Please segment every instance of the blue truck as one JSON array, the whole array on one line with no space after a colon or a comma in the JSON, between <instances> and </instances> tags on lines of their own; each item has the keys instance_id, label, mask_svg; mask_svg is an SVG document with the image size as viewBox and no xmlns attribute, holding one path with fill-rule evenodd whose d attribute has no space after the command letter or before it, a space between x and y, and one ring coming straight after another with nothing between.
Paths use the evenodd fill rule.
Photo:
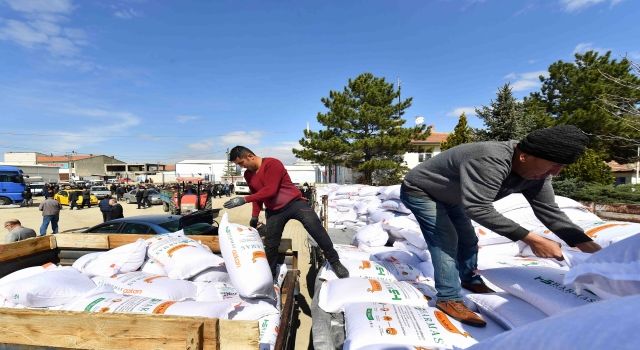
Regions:
<instances>
[{"instance_id":1,"label":"blue truck","mask_svg":"<svg viewBox=\"0 0 640 350\"><path fill-rule=\"evenodd\" d=\"M25 189L25 184L23 172L20 168L14 166L0 165L0 205L19 204L23 201L23 192Z\"/></svg>"}]
</instances>

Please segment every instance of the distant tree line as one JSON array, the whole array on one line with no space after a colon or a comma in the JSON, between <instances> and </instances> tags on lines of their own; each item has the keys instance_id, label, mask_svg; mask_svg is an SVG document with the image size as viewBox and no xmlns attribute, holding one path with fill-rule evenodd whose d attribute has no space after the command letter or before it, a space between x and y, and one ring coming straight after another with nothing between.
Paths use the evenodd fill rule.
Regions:
<instances>
[{"instance_id":1,"label":"distant tree line","mask_svg":"<svg viewBox=\"0 0 640 350\"><path fill-rule=\"evenodd\" d=\"M483 128L470 128L466 115L462 113L454 130L441 145L443 150L468 142L518 140L533 130L563 124L571 124L579 127L591 137L590 149L574 164L565 168L554 182L559 193L571 196L567 189L580 188L593 184L612 186L614 179L605 161L614 160L622 164L637 160L637 148L640 144L640 71L637 65L625 58L618 60L611 58L611 53L600 54L594 51L576 54L573 62L557 61L550 65L547 74L539 76L541 87L521 100L515 98L510 85L506 84L498 89L495 100L474 110L483 123ZM360 175L359 183L398 183L408 169L402 162L402 155L411 149L411 140L425 140L429 135L430 129L423 126L405 127L404 112L412 103L411 96L400 100L400 88L368 72L349 80L343 91L330 91L329 96L321 99L327 111L317 113L317 120L323 125L323 129L316 131L305 130L303 138L299 142L302 148L292 150L297 157L326 165L342 165L357 171Z\"/></svg>"}]
</instances>

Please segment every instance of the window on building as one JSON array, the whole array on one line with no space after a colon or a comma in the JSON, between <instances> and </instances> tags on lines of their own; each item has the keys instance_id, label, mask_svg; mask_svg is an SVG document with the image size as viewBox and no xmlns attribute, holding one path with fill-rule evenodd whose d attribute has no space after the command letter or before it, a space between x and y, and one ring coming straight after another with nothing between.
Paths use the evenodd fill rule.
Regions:
<instances>
[{"instance_id":1,"label":"window on building","mask_svg":"<svg viewBox=\"0 0 640 350\"><path fill-rule=\"evenodd\" d=\"M429 152L425 153L419 153L419 162L423 162L429 159L433 156L433 154L432 152Z\"/></svg>"}]
</instances>

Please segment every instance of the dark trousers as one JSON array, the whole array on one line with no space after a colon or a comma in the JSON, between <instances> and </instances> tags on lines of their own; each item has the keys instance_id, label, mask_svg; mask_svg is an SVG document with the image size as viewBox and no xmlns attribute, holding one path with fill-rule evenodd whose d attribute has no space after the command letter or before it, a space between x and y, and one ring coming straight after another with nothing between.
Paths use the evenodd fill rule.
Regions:
<instances>
[{"instance_id":1,"label":"dark trousers","mask_svg":"<svg viewBox=\"0 0 640 350\"><path fill-rule=\"evenodd\" d=\"M144 197L143 200L145 207L151 207L152 204L150 198L148 197Z\"/></svg>"},{"instance_id":2,"label":"dark trousers","mask_svg":"<svg viewBox=\"0 0 640 350\"><path fill-rule=\"evenodd\" d=\"M143 198L141 197L136 197L137 205L137 209L140 209L143 204Z\"/></svg>"},{"instance_id":3,"label":"dark trousers","mask_svg":"<svg viewBox=\"0 0 640 350\"><path fill-rule=\"evenodd\" d=\"M83 199L83 200L82 204L80 208L84 208L84 206L88 206L86 207L91 208L91 203L89 199Z\"/></svg>"},{"instance_id":4,"label":"dark trousers","mask_svg":"<svg viewBox=\"0 0 640 350\"><path fill-rule=\"evenodd\" d=\"M75 199L70 199L69 202L70 210L74 209L72 208L77 208L77 198Z\"/></svg>"},{"instance_id":5,"label":"dark trousers","mask_svg":"<svg viewBox=\"0 0 640 350\"><path fill-rule=\"evenodd\" d=\"M266 210L266 219L267 217L265 240L264 239L265 250L272 274L275 276L278 256L278 249L284 228L287 222L292 219L299 221L316 242L323 252L327 260L331 263L339 261L339 257L327 232L322 225L319 218L313 209L303 200L295 200L283 208L275 211Z\"/></svg>"},{"instance_id":6,"label":"dark trousers","mask_svg":"<svg viewBox=\"0 0 640 350\"><path fill-rule=\"evenodd\" d=\"M107 222L107 221L111 220L111 212L109 211L101 211L103 218L103 222Z\"/></svg>"}]
</instances>

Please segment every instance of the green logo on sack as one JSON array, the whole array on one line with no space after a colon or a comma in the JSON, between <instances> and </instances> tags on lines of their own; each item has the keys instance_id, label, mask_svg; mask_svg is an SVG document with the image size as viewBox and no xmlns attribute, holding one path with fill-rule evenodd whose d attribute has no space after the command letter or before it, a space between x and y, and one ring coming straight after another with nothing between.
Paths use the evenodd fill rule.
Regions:
<instances>
[{"instance_id":1,"label":"green logo on sack","mask_svg":"<svg viewBox=\"0 0 640 350\"><path fill-rule=\"evenodd\" d=\"M373 314L373 310L370 308L368 308L366 312L367 319L370 320L374 320Z\"/></svg>"},{"instance_id":2,"label":"green logo on sack","mask_svg":"<svg viewBox=\"0 0 640 350\"><path fill-rule=\"evenodd\" d=\"M402 298L400 296L400 292L398 290L394 289L390 289L389 291L393 296L391 300L402 300Z\"/></svg>"}]
</instances>

